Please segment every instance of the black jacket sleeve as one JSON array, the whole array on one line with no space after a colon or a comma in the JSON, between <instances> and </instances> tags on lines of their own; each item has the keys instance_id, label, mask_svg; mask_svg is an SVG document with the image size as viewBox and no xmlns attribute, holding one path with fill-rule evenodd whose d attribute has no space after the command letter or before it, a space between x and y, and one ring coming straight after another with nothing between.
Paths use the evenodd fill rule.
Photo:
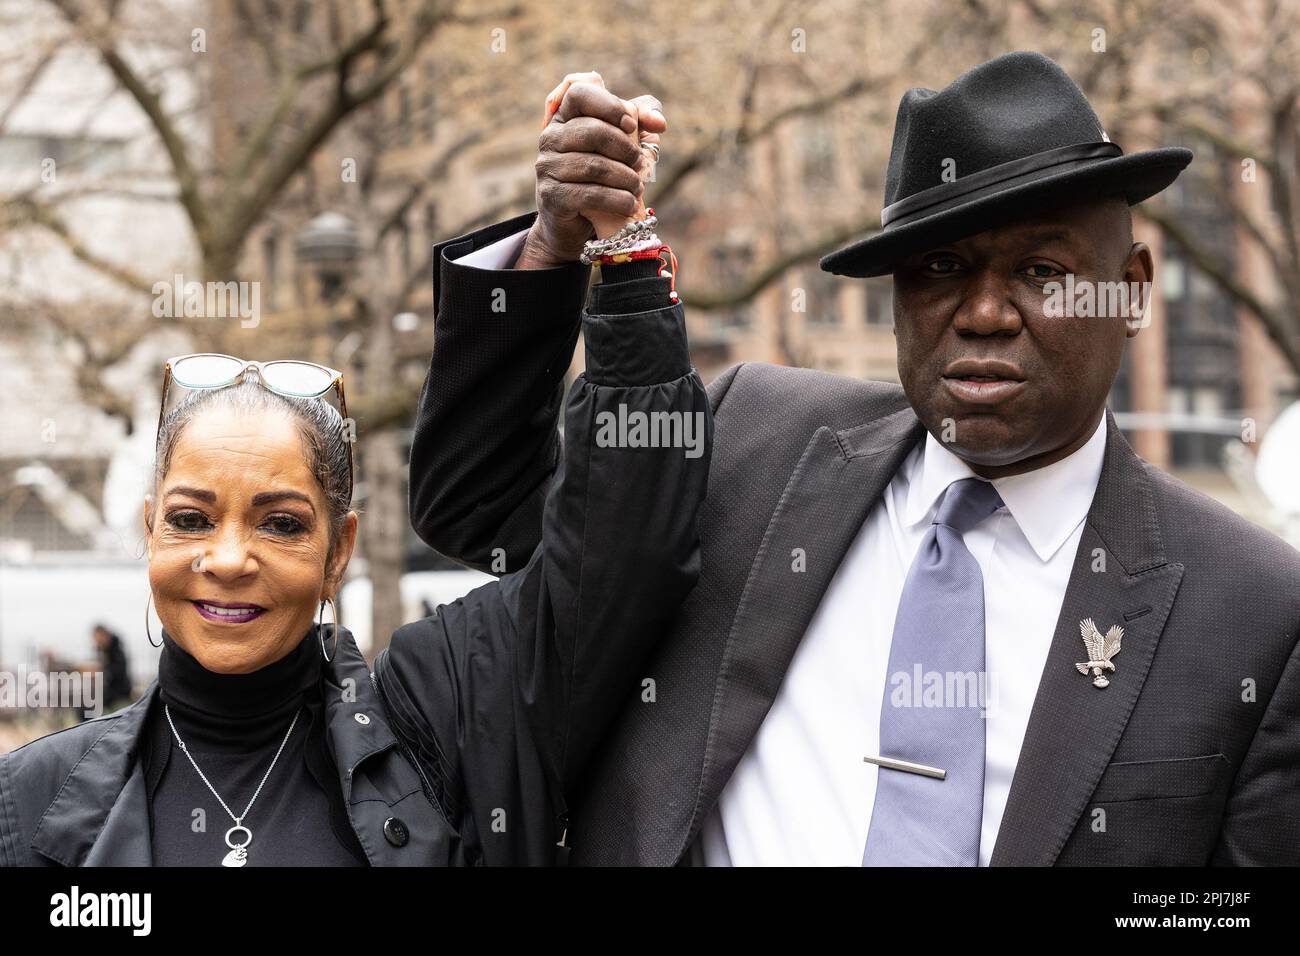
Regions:
<instances>
[{"instance_id":1,"label":"black jacket sleeve","mask_svg":"<svg viewBox=\"0 0 1300 956\"><path fill-rule=\"evenodd\" d=\"M499 574L521 568L539 543L543 505L560 454L556 425L563 395L563 382L574 352L591 269L578 263L546 270L489 270L457 264L458 258L531 226L535 212L442 243L434 249L435 336L429 372L419 402L410 457L409 507L414 531L435 550L470 567Z\"/></svg>"},{"instance_id":2,"label":"black jacket sleeve","mask_svg":"<svg viewBox=\"0 0 1300 956\"><path fill-rule=\"evenodd\" d=\"M563 380L572 357L591 270L579 264L546 270L486 270L457 264L466 254L532 226L535 211L440 244L435 250L434 298L437 306L433 355L419 405L410 459L410 515L416 533L437 552L473 568L499 574L520 568L540 542L543 505L559 461L558 424ZM656 276L654 263L640 262L602 269L601 282L590 289L592 313L606 315L638 314L667 304L670 279ZM731 378L726 372L707 388L714 411Z\"/></svg>"},{"instance_id":3,"label":"black jacket sleeve","mask_svg":"<svg viewBox=\"0 0 1300 956\"><path fill-rule=\"evenodd\" d=\"M565 798L615 712L643 693L641 664L694 585L699 573L698 512L706 491L713 422L707 396L689 361L682 308L672 304L631 315L587 314L582 318L588 367L571 388L566 406L564 452L543 507L541 541L524 568L439 609L435 616L401 628L375 663L375 676L399 734L409 742L450 822L459 829L472 857L490 863L553 863L566 826Z\"/></svg>"}]
</instances>

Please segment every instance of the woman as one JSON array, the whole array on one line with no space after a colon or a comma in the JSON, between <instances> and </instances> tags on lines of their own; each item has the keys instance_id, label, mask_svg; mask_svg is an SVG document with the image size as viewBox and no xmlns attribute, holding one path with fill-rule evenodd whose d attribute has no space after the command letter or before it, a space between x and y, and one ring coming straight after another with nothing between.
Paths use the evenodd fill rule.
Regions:
<instances>
[{"instance_id":1,"label":"woman","mask_svg":"<svg viewBox=\"0 0 1300 956\"><path fill-rule=\"evenodd\" d=\"M697 512L705 491L712 427L706 395L689 361L681 312L666 297L649 316L583 314L587 369L568 395L563 474L546 501L543 539L526 566L395 632L371 673L347 630L324 622L357 540L341 376L311 363L250 363L224 356L188 356L168 363L167 376L195 389L160 421L155 487L143 506L152 602L163 625L159 677L142 698L121 712L40 739L0 759L0 865L441 865L553 863L565 853L569 790L609 719L642 688L639 664L698 576ZM633 438L609 425L661 412L703 425L703 456ZM603 247L606 284L646 264L617 265L620 239ZM324 399L335 388L343 414Z\"/></svg>"}]
</instances>

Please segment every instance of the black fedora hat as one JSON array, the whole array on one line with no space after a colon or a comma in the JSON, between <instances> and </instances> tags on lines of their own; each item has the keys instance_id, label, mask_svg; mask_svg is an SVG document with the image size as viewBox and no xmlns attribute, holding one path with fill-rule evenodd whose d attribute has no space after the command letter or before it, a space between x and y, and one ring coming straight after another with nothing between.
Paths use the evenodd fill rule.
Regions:
<instances>
[{"instance_id":1,"label":"black fedora hat","mask_svg":"<svg viewBox=\"0 0 1300 956\"><path fill-rule=\"evenodd\" d=\"M1005 54L971 69L940 91L913 87L900 100L886 179L881 231L820 259L823 271L857 278L887 274L901 258L1057 206L1107 196L1124 196L1131 206L1166 188L1193 159L1190 149L1164 148L1127 155L1109 139L1083 92L1058 64L1040 53L1023 51Z\"/></svg>"}]
</instances>

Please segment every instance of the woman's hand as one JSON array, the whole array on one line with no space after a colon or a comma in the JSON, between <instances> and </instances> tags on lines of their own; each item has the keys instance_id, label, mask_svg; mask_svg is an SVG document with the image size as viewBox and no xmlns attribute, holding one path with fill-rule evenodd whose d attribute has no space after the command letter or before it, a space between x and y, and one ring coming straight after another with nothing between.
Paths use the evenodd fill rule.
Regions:
<instances>
[{"instance_id":1,"label":"woman's hand","mask_svg":"<svg viewBox=\"0 0 1300 956\"><path fill-rule=\"evenodd\" d=\"M608 236L644 210L641 199L653 166L651 154L642 144L657 143L667 124L657 98L646 94L626 102L607 90L598 73L569 74L548 96L546 124L539 139L539 154L536 164L538 213L515 268L548 268L577 261L585 242L595 235Z\"/></svg>"}]
</instances>

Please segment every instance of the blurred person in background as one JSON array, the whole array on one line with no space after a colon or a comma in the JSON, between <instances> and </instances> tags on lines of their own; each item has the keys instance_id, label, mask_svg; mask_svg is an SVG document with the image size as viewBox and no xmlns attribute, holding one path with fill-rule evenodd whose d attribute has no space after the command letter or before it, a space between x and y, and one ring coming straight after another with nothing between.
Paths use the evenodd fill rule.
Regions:
<instances>
[{"instance_id":1,"label":"blurred person in background","mask_svg":"<svg viewBox=\"0 0 1300 956\"><path fill-rule=\"evenodd\" d=\"M103 711L108 714L132 699L132 686L129 667L129 661L121 638L102 624L96 624L93 629L93 639L98 655L98 669L104 676L103 694L104 692Z\"/></svg>"}]
</instances>

